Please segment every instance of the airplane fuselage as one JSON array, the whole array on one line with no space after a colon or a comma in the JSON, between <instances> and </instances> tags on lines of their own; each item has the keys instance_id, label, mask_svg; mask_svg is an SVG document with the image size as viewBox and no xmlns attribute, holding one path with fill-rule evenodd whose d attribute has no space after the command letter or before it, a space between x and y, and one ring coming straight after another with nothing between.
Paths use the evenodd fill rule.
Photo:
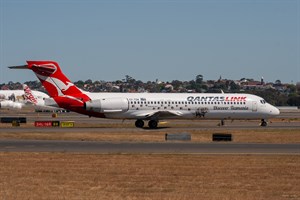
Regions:
<instances>
[{"instance_id":1,"label":"airplane fuselage","mask_svg":"<svg viewBox=\"0 0 300 200\"><path fill-rule=\"evenodd\" d=\"M70 105L67 109L94 117L116 118L125 119L150 119L154 118L171 119L177 118L178 119L204 118L209 119L250 119L269 118L279 114L279 110L275 107L267 103L261 98L257 96L249 94L234 94L190 93L110 93L97 93L83 92L92 100L85 103L84 107L71 104L59 105L63 107ZM61 101L57 100L55 101L58 103Z\"/></svg>"}]
</instances>

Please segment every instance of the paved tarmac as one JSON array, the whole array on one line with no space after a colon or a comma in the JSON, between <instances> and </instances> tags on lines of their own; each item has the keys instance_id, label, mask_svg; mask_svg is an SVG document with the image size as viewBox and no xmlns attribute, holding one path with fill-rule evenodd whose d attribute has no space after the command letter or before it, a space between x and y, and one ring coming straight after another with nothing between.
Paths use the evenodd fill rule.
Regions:
<instances>
[{"instance_id":1,"label":"paved tarmac","mask_svg":"<svg viewBox=\"0 0 300 200\"><path fill-rule=\"evenodd\" d=\"M135 143L125 142L114 143L104 142L78 141L64 141L42 140L26 140L2 139L0 142L0 152L55 152L90 153L200 153L205 153L220 154L224 153L235 154L300 154L300 144L281 144L231 143L213 143L174 142L152 143L147 143L139 142ZM57 118L52 118L50 113L45 113L23 112L16 113L8 111L9 112L0 112L0 117L15 116L22 117L26 117L29 124L35 121L44 120L75 121L75 128L40 128L29 126L11 127L4 126L0 128L0 133L8 133L19 132L23 133L48 132L55 132L59 133L64 132L95 132L99 133L104 132L144 132L153 131L146 128L140 129L133 127L134 120L125 120L127 121L93 118L89 118L86 116L73 113L59 113ZM281 113L280 120L276 120L267 127L259 127L259 121L237 120L233 122L226 120L226 126L222 127L216 126L219 122L215 120L172 120L168 123L159 125L160 129L169 132L178 132L194 130L230 130L239 129L243 130L252 129L262 129L266 130L275 129L300 129L300 120L292 121L289 120L300 117L300 111L295 112ZM77 123L85 127L76 127Z\"/></svg>"},{"instance_id":2,"label":"paved tarmac","mask_svg":"<svg viewBox=\"0 0 300 200\"><path fill-rule=\"evenodd\" d=\"M232 143L228 142L204 143L176 142L152 143L136 143L122 142L118 143L104 142L78 141L66 141L44 140L19 140L11 139L7 140L0 140L0 152L54 152L77 153L131 153L138 154L143 153L174 154L217 154L300 154L300 144L269 144L247 143Z\"/></svg>"},{"instance_id":3,"label":"paved tarmac","mask_svg":"<svg viewBox=\"0 0 300 200\"><path fill-rule=\"evenodd\" d=\"M56 121L75 121L75 126L79 124L92 127L100 127L104 128L113 126L123 128L134 127L135 120L125 120L96 118L90 118L87 116L71 112L69 113L58 113L56 118L52 118L52 113L38 113L31 111L26 110L14 111L0 110L0 117L27 117L27 123L33 123L36 121L47 121L51 120ZM159 128L171 128L173 127L177 129L182 127L185 130L193 128L216 128L219 123L220 125L220 120L207 120L199 119L197 120L166 120L167 123L163 124L159 124ZM300 129L300 120L293 121L293 119L300 119L300 110L295 110L297 111L283 112L277 118L279 119L271 119L269 124L267 128L272 129L278 128L283 129ZM225 120L225 125L227 126L221 128L232 129L247 129L260 128L259 126L260 120ZM0 129L0 131L11 131L6 129Z\"/></svg>"}]
</instances>

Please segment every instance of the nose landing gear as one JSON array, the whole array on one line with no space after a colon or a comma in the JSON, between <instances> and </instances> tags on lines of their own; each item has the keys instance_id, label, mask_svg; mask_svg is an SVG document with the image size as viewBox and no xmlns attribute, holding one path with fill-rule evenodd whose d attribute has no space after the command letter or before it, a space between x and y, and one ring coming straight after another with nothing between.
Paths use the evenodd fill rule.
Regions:
<instances>
[{"instance_id":1,"label":"nose landing gear","mask_svg":"<svg viewBox=\"0 0 300 200\"><path fill-rule=\"evenodd\" d=\"M260 126L265 127L268 125L267 121L265 119L261 119L261 123Z\"/></svg>"}]
</instances>

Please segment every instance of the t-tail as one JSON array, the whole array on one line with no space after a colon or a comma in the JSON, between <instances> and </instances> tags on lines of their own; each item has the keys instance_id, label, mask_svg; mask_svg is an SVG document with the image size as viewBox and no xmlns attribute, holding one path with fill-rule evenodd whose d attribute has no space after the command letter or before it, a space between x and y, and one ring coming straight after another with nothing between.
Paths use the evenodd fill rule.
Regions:
<instances>
[{"instance_id":1,"label":"t-tail","mask_svg":"<svg viewBox=\"0 0 300 200\"><path fill-rule=\"evenodd\" d=\"M50 97L54 98L57 97L66 96L73 97L79 99L84 102L89 100L89 97L86 95L76 86L69 80L61 70L57 62L51 61L27 61L27 65L17 66L12 66L8 68L15 69L28 69L32 70L45 88L48 92L50 96Z\"/></svg>"}]
</instances>

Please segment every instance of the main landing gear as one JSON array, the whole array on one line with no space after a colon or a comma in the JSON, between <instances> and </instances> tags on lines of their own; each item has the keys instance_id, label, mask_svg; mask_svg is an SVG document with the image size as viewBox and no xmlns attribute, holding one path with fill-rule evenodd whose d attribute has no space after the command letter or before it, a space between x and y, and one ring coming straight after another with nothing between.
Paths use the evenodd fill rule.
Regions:
<instances>
[{"instance_id":1,"label":"main landing gear","mask_svg":"<svg viewBox=\"0 0 300 200\"><path fill-rule=\"evenodd\" d=\"M152 129L156 129L158 125L158 120L150 120L148 123L149 128ZM136 119L135 126L138 128L143 128L144 126L144 121L140 119L138 119L137 121Z\"/></svg>"},{"instance_id":2,"label":"main landing gear","mask_svg":"<svg viewBox=\"0 0 300 200\"><path fill-rule=\"evenodd\" d=\"M264 127L268 125L267 121L265 119L261 119L261 123L260 126Z\"/></svg>"}]
</instances>

